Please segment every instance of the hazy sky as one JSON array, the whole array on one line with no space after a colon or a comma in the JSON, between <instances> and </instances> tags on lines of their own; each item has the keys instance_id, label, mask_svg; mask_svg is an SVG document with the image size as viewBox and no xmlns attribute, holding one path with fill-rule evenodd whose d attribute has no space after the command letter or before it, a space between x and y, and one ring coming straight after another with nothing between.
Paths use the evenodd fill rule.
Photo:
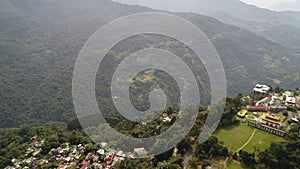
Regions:
<instances>
[{"instance_id":1,"label":"hazy sky","mask_svg":"<svg viewBox=\"0 0 300 169\"><path fill-rule=\"evenodd\" d=\"M261 7L270 9L275 10L299 10L300 12L300 0L241 0L241 1Z\"/></svg>"},{"instance_id":2,"label":"hazy sky","mask_svg":"<svg viewBox=\"0 0 300 169\"><path fill-rule=\"evenodd\" d=\"M289 10L300 11L300 0L240 0L240 1L260 7L269 9L279 11L284 11ZM139 0L115 0L113 1L125 2L131 4L133 3L140 4ZM151 3L151 0L145 2L150 3ZM188 0L191 1L198 1L196 0ZM145 4L144 0L143 3ZM186 0L181 0L184 1ZM160 0L162 1L164 0ZM227 0L223 0L225 1Z\"/></svg>"},{"instance_id":3,"label":"hazy sky","mask_svg":"<svg viewBox=\"0 0 300 169\"><path fill-rule=\"evenodd\" d=\"M293 0L239 0L245 2L249 4L253 4L261 7L271 7L277 4L281 4L280 3L292 1Z\"/></svg>"}]
</instances>

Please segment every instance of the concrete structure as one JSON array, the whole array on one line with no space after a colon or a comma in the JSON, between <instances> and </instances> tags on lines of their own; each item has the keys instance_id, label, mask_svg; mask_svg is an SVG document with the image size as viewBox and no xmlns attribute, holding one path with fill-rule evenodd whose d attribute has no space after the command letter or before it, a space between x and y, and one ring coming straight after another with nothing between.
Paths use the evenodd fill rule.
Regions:
<instances>
[{"instance_id":1,"label":"concrete structure","mask_svg":"<svg viewBox=\"0 0 300 169\"><path fill-rule=\"evenodd\" d=\"M285 136L289 133L285 131L280 129L274 128L268 125L262 124L258 122L249 120L248 123L248 125L254 127L265 131L276 135L284 137Z\"/></svg>"},{"instance_id":2,"label":"concrete structure","mask_svg":"<svg viewBox=\"0 0 300 169\"><path fill-rule=\"evenodd\" d=\"M254 127L268 132L271 133L281 136L286 136L288 133L283 129L285 129L285 125L284 120L285 122L286 116L285 118L278 115L271 114L267 113L263 113L260 118L256 121L250 120L248 121L248 125Z\"/></svg>"},{"instance_id":3,"label":"concrete structure","mask_svg":"<svg viewBox=\"0 0 300 169\"><path fill-rule=\"evenodd\" d=\"M286 102L285 100L286 104L287 105L295 105L296 103L296 99L297 98L288 96L287 98L286 96Z\"/></svg>"},{"instance_id":4,"label":"concrete structure","mask_svg":"<svg viewBox=\"0 0 300 169\"><path fill-rule=\"evenodd\" d=\"M277 113L282 112L287 110L287 107L285 106L270 106L269 105L268 110L273 113Z\"/></svg>"},{"instance_id":5,"label":"concrete structure","mask_svg":"<svg viewBox=\"0 0 300 169\"><path fill-rule=\"evenodd\" d=\"M265 85L258 84L254 87L256 88L253 88L254 93L263 94L268 94L270 89L271 89L269 86Z\"/></svg>"},{"instance_id":6,"label":"concrete structure","mask_svg":"<svg viewBox=\"0 0 300 169\"><path fill-rule=\"evenodd\" d=\"M294 105L296 104L296 100L295 93L290 91L287 91L283 93L281 97L281 100L285 102L286 105Z\"/></svg>"}]
</instances>

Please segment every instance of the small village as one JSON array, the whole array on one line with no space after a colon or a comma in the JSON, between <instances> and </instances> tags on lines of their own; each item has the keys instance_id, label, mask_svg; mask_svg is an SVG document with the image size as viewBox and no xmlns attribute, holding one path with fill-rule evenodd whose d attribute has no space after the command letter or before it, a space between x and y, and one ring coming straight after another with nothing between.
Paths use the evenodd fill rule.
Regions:
<instances>
[{"instance_id":1,"label":"small village","mask_svg":"<svg viewBox=\"0 0 300 169\"><path fill-rule=\"evenodd\" d=\"M287 91L279 93L274 92L270 92L271 87L264 85L257 84L253 90L251 98L253 100L258 97L263 98L263 99L256 101L254 106L249 105L244 108L237 113L237 117L248 120L248 125L273 134L283 137L287 135L291 127L299 125L300 121L300 111L296 110L300 108L300 96L291 91Z\"/></svg>"},{"instance_id":2,"label":"small village","mask_svg":"<svg viewBox=\"0 0 300 169\"><path fill-rule=\"evenodd\" d=\"M44 155L41 155L42 149L46 141L36 136L30 139L28 143L28 147L25 154L20 155L18 158L11 159L11 164L4 169L29 169L46 168L69 169L85 169L89 168L100 169L112 169L117 164L127 159L135 159L135 158L147 155L146 149L142 147L133 149L133 152L125 152L109 148L108 143L103 142L99 145L93 145L92 148L84 144L71 145L70 143L64 143L57 147L52 149ZM300 125L300 111L298 111L300 107L300 98L299 93L289 91L271 92L271 86L257 84L250 95L243 97L243 99L251 100L253 104L239 108L235 117L249 128L253 127L254 129L248 131L254 132L247 142L237 149L229 148L231 152L235 154L247 146L251 140L256 129L267 133L265 135L269 134L278 136L283 138L289 134L290 130ZM159 118L160 123L170 123L177 115L164 113ZM197 137L190 137L191 145L196 141ZM155 157L149 159L149 163L155 163ZM227 160L221 165L226 167L227 161ZM233 146L225 142L226 146L231 147ZM175 157L178 149L174 148ZM229 155L228 159L232 160L232 155ZM217 137L222 141L222 135ZM230 134L226 134L227 138ZM264 142L259 141L259 144ZM231 139L235 137L232 135ZM268 144L266 141L264 144ZM234 128L238 129L239 127Z\"/></svg>"},{"instance_id":3,"label":"small village","mask_svg":"<svg viewBox=\"0 0 300 169\"><path fill-rule=\"evenodd\" d=\"M11 161L13 165L12 166L8 166L4 169L23 169L52 168L50 164L58 164L57 169L72 169L76 168L85 169L91 167L95 169L111 169L117 163L121 161L125 160L125 158L135 158L135 155L131 153L123 153L123 151L117 151L110 149L98 149L95 153L86 151L86 146L81 144L77 145L69 145L69 143L65 143L64 145L57 148L52 148L48 155L46 155L50 158L38 158L39 155L42 150L41 146L44 144L44 140L38 142L37 137L33 137L25 155L21 156L22 160L20 159L12 159ZM133 151L138 155L141 155L145 150L142 148L138 148ZM106 142L101 144L105 146Z\"/></svg>"},{"instance_id":4,"label":"small village","mask_svg":"<svg viewBox=\"0 0 300 169\"><path fill-rule=\"evenodd\" d=\"M11 165L4 168L7 169L31 169L46 168L69 169L85 169L89 168L98 169L111 169L118 163L126 159L134 159L140 157L146 156L147 153L144 147L138 147L133 149L133 152L124 152L120 150L119 151L109 148L107 142L101 142L99 146L95 144L92 145L92 148L88 148L89 145L80 144L76 145L70 145L70 143L65 143L60 146L56 148L52 148L45 156L41 155L43 145L45 144L45 140L40 140L38 136L34 136L29 142L28 147L25 154L20 155L18 159L11 159ZM172 118L175 116L174 114L170 115L163 113L158 120L164 123L170 123ZM149 162L153 164L155 159L151 157Z\"/></svg>"},{"instance_id":5,"label":"small village","mask_svg":"<svg viewBox=\"0 0 300 169\"><path fill-rule=\"evenodd\" d=\"M134 158L132 154L125 154L121 151L117 152L113 150L107 149L109 150L100 149L95 153L90 152L86 152L86 146L81 144L72 146L67 143L65 143L63 147L53 148L48 154L48 159L42 158L38 158L38 156L42 150L41 147L44 141L39 142L36 137L32 139L26 154L22 157L25 159L11 159L13 166L8 166L4 169L29 169L29 168L33 169L42 168L52 168L50 164L57 163L58 165L57 169L71 169L76 168L85 169L91 167L97 169L110 169L116 163L125 159L126 155L127 156Z\"/></svg>"}]
</instances>

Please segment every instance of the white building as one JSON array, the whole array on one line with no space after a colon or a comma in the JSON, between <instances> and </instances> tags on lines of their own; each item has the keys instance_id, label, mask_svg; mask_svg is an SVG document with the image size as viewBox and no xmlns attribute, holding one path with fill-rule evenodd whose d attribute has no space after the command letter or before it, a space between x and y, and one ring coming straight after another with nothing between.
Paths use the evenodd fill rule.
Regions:
<instances>
[{"instance_id":1,"label":"white building","mask_svg":"<svg viewBox=\"0 0 300 169\"><path fill-rule=\"evenodd\" d=\"M286 105L291 104L292 105L296 104L296 99L297 98L288 96L287 98L286 96Z\"/></svg>"},{"instance_id":2,"label":"white building","mask_svg":"<svg viewBox=\"0 0 300 169\"><path fill-rule=\"evenodd\" d=\"M265 85L257 84L253 90L254 92L262 94L267 94L271 88L269 86Z\"/></svg>"}]
</instances>

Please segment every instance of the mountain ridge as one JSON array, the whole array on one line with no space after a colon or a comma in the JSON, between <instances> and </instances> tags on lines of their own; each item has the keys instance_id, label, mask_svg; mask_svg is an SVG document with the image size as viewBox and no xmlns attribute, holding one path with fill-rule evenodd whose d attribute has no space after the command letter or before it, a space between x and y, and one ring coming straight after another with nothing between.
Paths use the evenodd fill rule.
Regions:
<instances>
[{"instance_id":1,"label":"mountain ridge","mask_svg":"<svg viewBox=\"0 0 300 169\"><path fill-rule=\"evenodd\" d=\"M268 9L261 8L251 5L245 3L237 0L192 0L185 1L175 0L166 0L162 1L156 0L149 1L145 0L114 0L119 2L131 4L138 4L143 6L147 6L156 9L165 10L169 10L175 12L192 12L213 17L218 19L225 23L238 26L256 33L258 35L283 45L290 48L299 48L300 40L300 12L276 11L272 11Z\"/></svg>"}]
</instances>

